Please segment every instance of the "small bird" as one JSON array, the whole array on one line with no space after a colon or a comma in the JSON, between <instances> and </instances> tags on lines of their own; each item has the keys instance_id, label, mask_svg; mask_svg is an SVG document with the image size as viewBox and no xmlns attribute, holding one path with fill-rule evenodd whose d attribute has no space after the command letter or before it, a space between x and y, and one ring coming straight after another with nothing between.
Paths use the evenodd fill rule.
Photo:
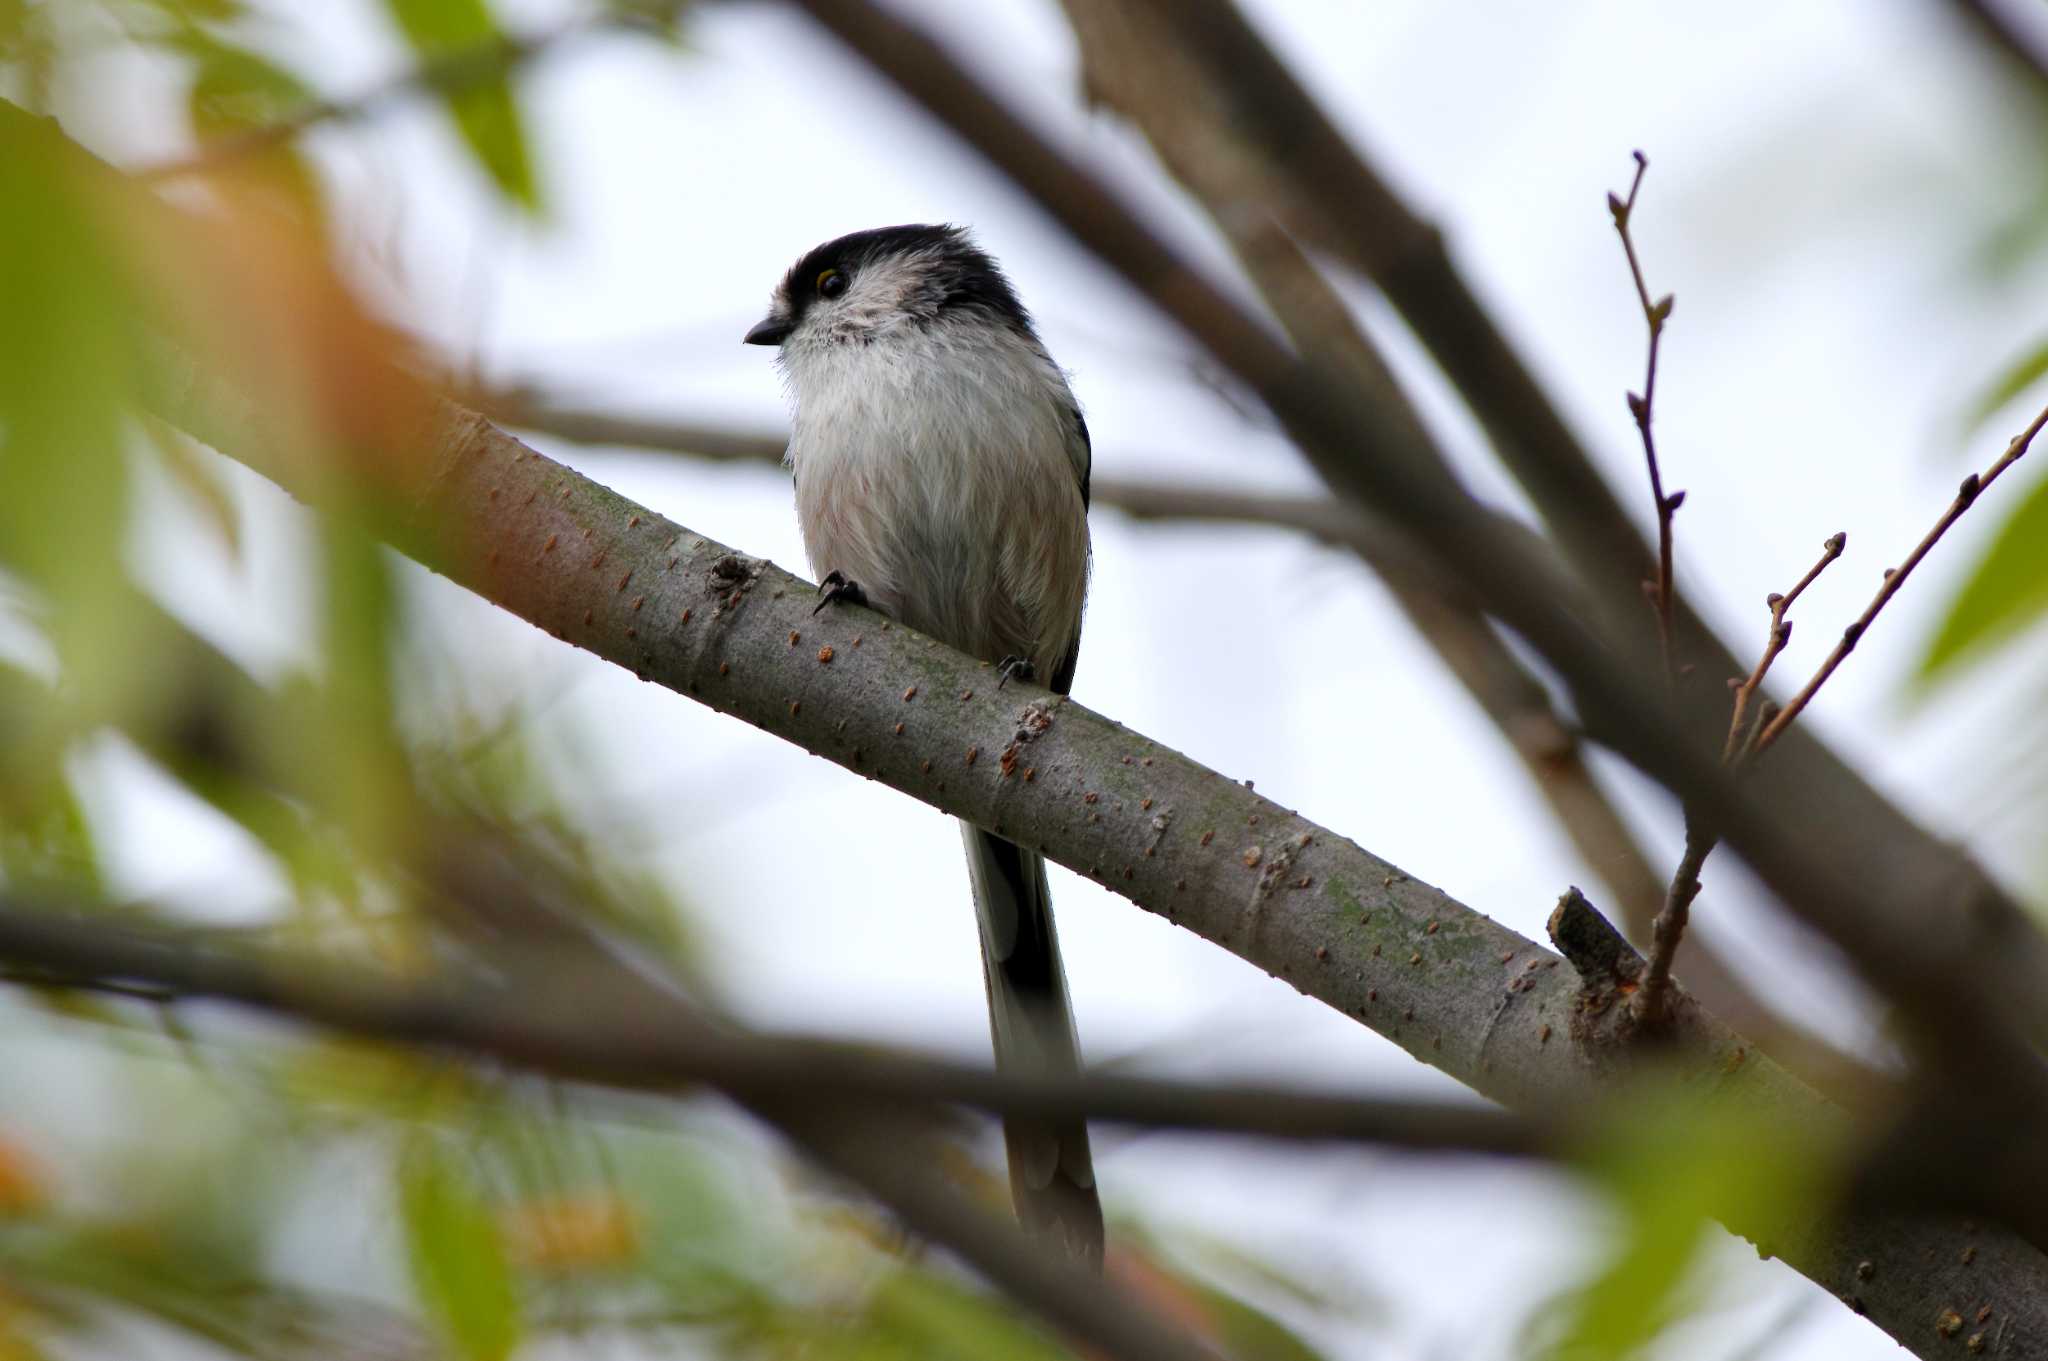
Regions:
<instances>
[{"instance_id":1,"label":"small bird","mask_svg":"<svg viewBox=\"0 0 2048 1361\"><path fill-rule=\"evenodd\" d=\"M1006 275L960 228L947 225L902 225L852 233L816 247L789 269L745 342L773 346L795 411L788 455L807 554L824 591L818 609L836 600L859 603L999 666L1005 680L1041 678L1065 695L1074 676L1091 553L1087 519L1092 444L1080 408ZM1006 1071L1069 1074L1079 1071L1079 1048L1040 855L963 821L997 1065ZM1011 1118L1004 1125L1014 1205L1027 1230L1057 1243L1072 1259L1100 1269L1104 1230L1084 1121Z\"/></svg>"}]
</instances>

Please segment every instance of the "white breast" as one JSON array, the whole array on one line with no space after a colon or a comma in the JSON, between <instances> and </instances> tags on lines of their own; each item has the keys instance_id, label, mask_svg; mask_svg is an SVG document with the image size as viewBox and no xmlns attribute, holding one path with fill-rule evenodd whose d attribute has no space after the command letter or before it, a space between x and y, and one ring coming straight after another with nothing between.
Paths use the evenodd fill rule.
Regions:
<instances>
[{"instance_id":1,"label":"white breast","mask_svg":"<svg viewBox=\"0 0 2048 1361\"><path fill-rule=\"evenodd\" d=\"M781 360L797 408L789 451L807 552L818 576L837 570L860 585L883 612L986 659L1025 656L1049 680L1078 635L1090 553L1081 485L1087 456L1065 379L1037 345L1014 330L976 320L894 332L864 343L822 338L785 345Z\"/></svg>"}]
</instances>

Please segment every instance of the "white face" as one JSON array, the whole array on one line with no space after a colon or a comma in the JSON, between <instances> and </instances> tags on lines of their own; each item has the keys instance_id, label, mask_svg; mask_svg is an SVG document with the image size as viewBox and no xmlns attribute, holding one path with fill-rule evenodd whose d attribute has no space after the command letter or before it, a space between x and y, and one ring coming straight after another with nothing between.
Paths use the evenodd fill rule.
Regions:
<instances>
[{"instance_id":1,"label":"white face","mask_svg":"<svg viewBox=\"0 0 2048 1361\"><path fill-rule=\"evenodd\" d=\"M894 331L929 319L937 304L932 267L937 257L931 252L912 251L863 262L845 269L827 268L810 277L787 280L777 289L771 304L771 318L795 323L782 344L786 363L793 349L799 352L811 346L883 339Z\"/></svg>"}]
</instances>

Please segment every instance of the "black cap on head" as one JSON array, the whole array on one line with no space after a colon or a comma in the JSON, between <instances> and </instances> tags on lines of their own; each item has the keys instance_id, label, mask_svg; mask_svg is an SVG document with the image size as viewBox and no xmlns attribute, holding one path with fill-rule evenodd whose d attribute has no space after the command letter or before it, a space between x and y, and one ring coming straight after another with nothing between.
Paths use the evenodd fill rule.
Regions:
<instances>
[{"instance_id":1,"label":"black cap on head","mask_svg":"<svg viewBox=\"0 0 2048 1361\"><path fill-rule=\"evenodd\" d=\"M904 298L904 305L921 320L930 321L957 309L977 309L995 321L1032 336L1031 318L996 261L974 244L964 229L948 224L908 224L851 232L808 251L787 273L779 288L775 313L747 332L746 343L777 345L793 331L813 303L857 282L863 270L883 262L914 256L925 267L927 286Z\"/></svg>"}]
</instances>

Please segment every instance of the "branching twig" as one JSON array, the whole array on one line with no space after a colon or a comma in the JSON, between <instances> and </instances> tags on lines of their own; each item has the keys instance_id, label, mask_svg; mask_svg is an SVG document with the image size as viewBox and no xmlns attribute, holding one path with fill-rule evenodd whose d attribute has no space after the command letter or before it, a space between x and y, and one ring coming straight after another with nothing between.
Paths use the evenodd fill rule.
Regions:
<instances>
[{"instance_id":1,"label":"branching twig","mask_svg":"<svg viewBox=\"0 0 2048 1361\"><path fill-rule=\"evenodd\" d=\"M1747 677L1731 682L1733 700L1729 729L1723 753L1724 763L1733 763L1750 749L1745 745L1758 734L1744 731L1749 707L1775 660L1789 642L1793 625L1787 615L1797 599L1846 548L1846 532L1838 532L1825 541L1823 555L1788 592L1768 595L1766 602L1771 614L1771 623L1764 651Z\"/></svg>"},{"instance_id":2,"label":"branching twig","mask_svg":"<svg viewBox=\"0 0 2048 1361\"><path fill-rule=\"evenodd\" d=\"M1609 193L1608 206L1626 256L1647 329L1646 375L1642 393L1628 392L1627 401L1643 445L1658 522L1657 580L1644 583L1657 613L1659 636L1668 678L1672 669L1671 637L1674 602L1673 520L1686 495L1681 491L1665 494L1652 425L1661 336L1676 299L1670 294L1652 302L1631 231L1631 217L1647 167L1647 157L1639 150L1632 153L1637 167L1626 200Z\"/></svg>"},{"instance_id":3,"label":"branching twig","mask_svg":"<svg viewBox=\"0 0 2048 1361\"><path fill-rule=\"evenodd\" d=\"M1674 604L1673 529L1675 514L1684 501L1684 491L1665 493L1653 429L1654 402L1662 333L1674 305L1673 294L1652 301L1632 233L1631 220L1648 164L1643 151L1632 152L1637 167L1625 200L1611 192L1606 201L1625 254L1646 327L1647 349L1643 390L1627 393L1627 403L1641 438L1658 524L1657 577L1642 584L1656 613L1664 682L1668 692L1677 693L1678 669L1671 647ZM1699 870L1719 839L1705 827L1695 808L1685 807L1685 848L1653 923L1650 957L1640 988L1630 1001L1636 1016L1648 1025L1662 1025L1669 1016L1672 965L1689 920L1689 909L1700 890Z\"/></svg>"},{"instance_id":4,"label":"branching twig","mask_svg":"<svg viewBox=\"0 0 2048 1361\"><path fill-rule=\"evenodd\" d=\"M1687 815L1685 848L1654 925L1652 950L1640 989L1631 1001L1638 1018L1650 1024L1660 1023L1668 1017L1672 961L1689 919L1689 909L1700 890L1699 872L1720 839L1691 814ZM1787 614L1796 600L1845 549L1846 533L1838 533L1825 542L1823 555L1787 593L1772 593L1766 600L1771 612L1771 626L1763 654L1747 677L1732 683L1735 691L1729 730L1723 754L1723 763L1732 766L1747 752L1743 746L1746 711L1775 660L1790 640L1792 624Z\"/></svg>"},{"instance_id":5,"label":"branching twig","mask_svg":"<svg viewBox=\"0 0 2048 1361\"><path fill-rule=\"evenodd\" d=\"M1798 598L1846 548L1846 534L1838 532L1825 541L1823 555L1788 592L1767 597L1772 619L1764 651L1748 676L1734 683L1734 699L1722 760L1732 766L1762 753L1797 717L1850 652L1914 568L1991 483L2027 452L2033 439L2048 422L2048 409L2044 409L1985 473L1966 476L1950 505L1899 568L1886 570L1881 588L1860 617L1845 629L1840 641L1805 687L1781 709L1760 719L1752 733L1744 731L1750 705L1773 663L1789 642L1792 624L1787 615ZM1699 891L1698 871L1719 840L1688 817L1685 851L1656 924L1653 952L1634 1006L1645 1021L1661 1021L1667 1013L1671 958L1687 922L1690 904ZM1625 221L1625 207L1616 217Z\"/></svg>"},{"instance_id":6,"label":"branching twig","mask_svg":"<svg viewBox=\"0 0 2048 1361\"><path fill-rule=\"evenodd\" d=\"M1858 619L1845 628L1840 640L1810 680L1758 734L1752 748L1758 754L1769 748L1797 718L1851 651L1918 564L1986 488L2029 451L2032 441L2048 422L2048 409L2044 409L2009 445L2001 457L1982 475L1972 473L1964 479L1947 509L1899 567L1886 570L1882 584L1868 607Z\"/></svg>"},{"instance_id":7,"label":"branching twig","mask_svg":"<svg viewBox=\"0 0 2048 1361\"><path fill-rule=\"evenodd\" d=\"M1650 953L1640 989L1634 994L1630 1005L1644 1024L1656 1027L1666 1022L1670 1013L1672 964L1688 923L1690 906L1701 889L1699 874L1705 860L1718 843L1718 836L1705 830L1699 818L1687 813L1684 851L1667 889L1664 904L1654 920Z\"/></svg>"}]
</instances>

